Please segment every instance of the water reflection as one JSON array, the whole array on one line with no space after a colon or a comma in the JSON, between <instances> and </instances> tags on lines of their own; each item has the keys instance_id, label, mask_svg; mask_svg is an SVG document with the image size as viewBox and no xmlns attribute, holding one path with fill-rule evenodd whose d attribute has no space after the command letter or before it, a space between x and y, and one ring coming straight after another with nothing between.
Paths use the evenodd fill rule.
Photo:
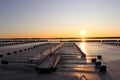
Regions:
<instances>
[{"instance_id":1,"label":"water reflection","mask_svg":"<svg viewBox=\"0 0 120 80\"><path fill-rule=\"evenodd\" d=\"M86 42L82 42L78 44L78 45L85 54L87 54L86 46Z\"/></svg>"},{"instance_id":2,"label":"water reflection","mask_svg":"<svg viewBox=\"0 0 120 80\"><path fill-rule=\"evenodd\" d=\"M74 66L73 70L78 71L76 73L73 73L72 75L77 76L79 79L81 76L85 75L88 79L91 79L91 80L100 80L99 76L97 74L90 74L92 72L94 73L95 71L94 67L92 67L92 65L87 65L87 64L76 64L74 65L72 64L72 66ZM87 43L83 41L83 42L77 43L78 46L79 46L79 47L85 54L88 54L86 46L87 47ZM81 61L78 61L82 63L83 62L84 63L85 62L85 63L89 63L91 61L87 57L86 58L82 58ZM77 58L81 58L81 56L77 56ZM75 61L76 63L77 61ZM78 72L78 73L77 73Z\"/></svg>"},{"instance_id":3,"label":"water reflection","mask_svg":"<svg viewBox=\"0 0 120 80\"><path fill-rule=\"evenodd\" d=\"M82 42L86 41L86 39L82 38L84 39L81 39Z\"/></svg>"}]
</instances>

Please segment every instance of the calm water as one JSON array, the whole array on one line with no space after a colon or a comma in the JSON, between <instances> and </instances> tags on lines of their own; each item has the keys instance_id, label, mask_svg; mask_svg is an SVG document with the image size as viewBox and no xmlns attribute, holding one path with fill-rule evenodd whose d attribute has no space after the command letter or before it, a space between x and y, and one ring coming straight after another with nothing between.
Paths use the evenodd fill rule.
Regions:
<instances>
[{"instance_id":1,"label":"calm water","mask_svg":"<svg viewBox=\"0 0 120 80\"><path fill-rule=\"evenodd\" d=\"M19 79L23 80L27 79L31 80L35 79L33 80L50 80L48 79L53 80L78 80L79 75L80 76L82 76L82 74L84 74L91 80L120 80L120 47L111 45L104 44L96 42L80 42L76 43L83 51L85 53L88 55L98 55L98 54L103 56L103 61L107 63L108 70L108 74L106 75L109 75L110 79L101 79L103 78L99 75L100 76L96 75L96 78L94 75L96 74L88 73L84 73L80 74L79 72L70 73L72 72L61 72L55 73L57 72L50 74L39 74L34 71L28 72L30 71L21 71L17 70L13 71L7 71L6 70L7 74L5 72L3 73L1 72L2 77L0 77L0 80L7 80L9 79L14 80L12 79L17 80ZM13 48L18 49L20 48L17 44L16 46L18 46ZM23 47L30 46L32 45L29 45L25 44L27 45ZM11 49L11 47L9 46L6 48ZM3 50L2 48L4 47L1 47L2 51ZM39 43L42 44L44 43ZM90 70L92 70L91 68Z\"/></svg>"},{"instance_id":2,"label":"calm water","mask_svg":"<svg viewBox=\"0 0 120 80\"><path fill-rule=\"evenodd\" d=\"M94 72L95 70L92 68L73 68L74 70L78 70L87 71L86 73L84 72L79 72L81 73L77 72L73 73L72 71L72 73L68 72L67 73L63 72L62 75L63 75L77 76L78 77L83 75L84 74L88 79L93 80L120 80L120 75L119 77L120 73L120 47L111 45L103 44L99 42L77 42L79 43L75 43L82 49L82 51L88 55L102 55L103 57L103 58L102 62L106 64L103 64L107 66L107 73L105 74L101 74L97 73L99 74L93 74L88 72L90 71ZM77 67L81 65L71 64L73 65L65 65L68 66L75 66L73 67L77 66ZM70 62L74 62L74 60L69 61L71 60L68 61ZM66 80L68 80L67 78Z\"/></svg>"},{"instance_id":3,"label":"calm water","mask_svg":"<svg viewBox=\"0 0 120 80\"><path fill-rule=\"evenodd\" d=\"M98 43L96 42L97 43L92 42L94 43L86 42L80 42L82 43L77 43L77 44L83 51L85 53L88 55L94 55L92 54L96 55L99 54L103 56L103 61L106 62L107 68L107 73L110 79L105 79L105 76L103 79L101 76L101 80L120 80L120 46L109 45L107 44Z\"/></svg>"},{"instance_id":4,"label":"calm water","mask_svg":"<svg viewBox=\"0 0 120 80\"><path fill-rule=\"evenodd\" d=\"M99 54L103 56L104 61L108 61L106 62L120 59L120 47L118 46L104 44L95 42L82 42L80 43L76 43L82 50L83 52L89 55L94 55L92 54L97 55Z\"/></svg>"}]
</instances>

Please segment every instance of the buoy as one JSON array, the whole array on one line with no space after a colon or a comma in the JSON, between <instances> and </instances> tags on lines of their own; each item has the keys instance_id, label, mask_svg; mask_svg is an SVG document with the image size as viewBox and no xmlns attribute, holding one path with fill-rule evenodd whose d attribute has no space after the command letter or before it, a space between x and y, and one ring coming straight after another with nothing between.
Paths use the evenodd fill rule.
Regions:
<instances>
[{"instance_id":1,"label":"buoy","mask_svg":"<svg viewBox=\"0 0 120 80\"><path fill-rule=\"evenodd\" d=\"M24 49L25 52L27 49Z\"/></svg>"},{"instance_id":2,"label":"buoy","mask_svg":"<svg viewBox=\"0 0 120 80\"><path fill-rule=\"evenodd\" d=\"M96 67L100 67L101 66L101 62L96 62L95 65Z\"/></svg>"},{"instance_id":3,"label":"buoy","mask_svg":"<svg viewBox=\"0 0 120 80\"><path fill-rule=\"evenodd\" d=\"M12 54L8 52L7 55L11 55Z\"/></svg>"},{"instance_id":4,"label":"buoy","mask_svg":"<svg viewBox=\"0 0 120 80\"><path fill-rule=\"evenodd\" d=\"M17 53L17 51L14 51L14 53Z\"/></svg>"},{"instance_id":5,"label":"buoy","mask_svg":"<svg viewBox=\"0 0 120 80\"><path fill-rule=\"evenodd\" d=\"M100 66L100 68L99 72L106 72L107 71L107 67L104 65L102 66Z\"/></svg>"},{"instance_id":6,"label":"buoy","mask_svg":"<svg viewBox=\"0 0 120 80\"><path fill-rule=\"evenodd\" d=\"M38 46L33 46L33 48L36 48Z\"/></svg>"},{"instance_id":7,"label":"buoy","mask_svg":"<svg viewBox=\"0 0 120 80\"><path fill-rule=\"evenodd\" d=\"M30 50L30 48L27 49Z\"/></svg>"},{"instance_id":8,"label":"buoy","mask_svg":"<svg viewBox=\"0 0 120 80\"><path fill-rule=\"evenodd\" d=\"M22 50L19 50L19 52L22 52Z\"/></svg>"},{"instance_id":9,"label":"buoy","mask_svg":"<svg viewBox=\"0 0 120 80\"><path fill-rule=\"evenodd\" d=\"M102 59L102 56L100 55L97 56L98 59Z\"/></svg>"},{"instance_id":10,"label":"buoy","mask_svg":"<svg viewBox=\"0 0 120 80\"><path fill-rule=\"evenodd\" d=\"M96 61L96 59L94 58L90 60L92 61L90 62L95 63Z\"/></svg>"},{"instance_id":11,"label":"buoy","mask_svg":"<svg viewBox=\"0 0 120 80\"><path fill-rule=\"evenodd\" d=\"M8 64L8 61L7 60L3 60L2 59L1 64Z\"/></svg>"},{"instance_id":12,"label":"buoy","mask_svg":"<svg viewBox=\"0 0 120 80\"><path fill-rule=\"evenodd\" d=\"M0 57L3 57L2 53L1 55L0 53Z\"/></svg>"}]
</instances>

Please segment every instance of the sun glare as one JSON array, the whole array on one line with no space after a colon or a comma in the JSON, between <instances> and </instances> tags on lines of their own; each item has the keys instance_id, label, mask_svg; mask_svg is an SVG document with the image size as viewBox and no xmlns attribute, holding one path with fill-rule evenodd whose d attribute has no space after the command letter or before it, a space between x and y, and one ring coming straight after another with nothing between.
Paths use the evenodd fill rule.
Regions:
<instances>
[{"instance_id":1,"label":"sun glare","mask_svg":"<svg viewBox=\"0 0 120 80\"><path fill-rule=\"evenodd\" d=\"M82 36L85 36L87 32L85 31L87 30L81 30L80 33Z\"/></svg>"}]
</instances>

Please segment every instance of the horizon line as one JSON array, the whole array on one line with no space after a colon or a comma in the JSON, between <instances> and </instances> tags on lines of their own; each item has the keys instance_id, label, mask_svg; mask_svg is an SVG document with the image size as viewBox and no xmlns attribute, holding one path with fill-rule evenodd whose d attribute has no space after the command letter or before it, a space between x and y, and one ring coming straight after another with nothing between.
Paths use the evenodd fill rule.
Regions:
<instances>
[{"instance_id":1,"label":"horizon line","mask_svg":"<svg viewBox=\"0 0 120 80\"><path fill-rule=\"evenodd\" d=\"M48 38L50 37L46 38L48 37L44 38L42 37L38 38L40 37L36 38L32 37L34 38L0 38L1 39L112 39L110 38L116 39L120 38L120 37L54 37Z\"/></svg>"}]
</instances>

